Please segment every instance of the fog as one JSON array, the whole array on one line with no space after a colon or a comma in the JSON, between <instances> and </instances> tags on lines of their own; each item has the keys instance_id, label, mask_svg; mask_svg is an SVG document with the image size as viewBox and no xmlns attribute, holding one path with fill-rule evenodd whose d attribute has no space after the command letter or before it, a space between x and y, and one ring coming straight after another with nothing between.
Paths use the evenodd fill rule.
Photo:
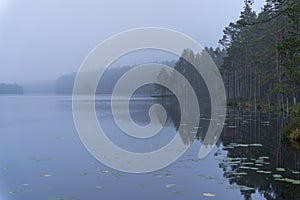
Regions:
<instances>
[{"instance_id":1,"label":"fog","mask_svg":"<svg viewBox=\"0 0 300 200\"><path fill-rule=\"evenodd\" d=\"M222 31L229 22L237 20L243 7L243 0L230 0L226 1L218 0L196 0L178 1L168 0L160 1L154 0L150 1L130 0L123 1L109 0L94 1L58 0L37 1L29 0L25 1L19 0L0 0L0 82L27 84L52 81L61 75L77 71L84 58L97 44L109 37L122 31L134 28L151 26L169 28L182 32L192 37L203 46L218 47L218 41L222 36ZM256 0L254 6L255 10L259 11L263 4L264 0ZM140 59L152 59L151 55ZM142 62L142 60L133 60L132 63Z\"/></svg>"}]
</instances>

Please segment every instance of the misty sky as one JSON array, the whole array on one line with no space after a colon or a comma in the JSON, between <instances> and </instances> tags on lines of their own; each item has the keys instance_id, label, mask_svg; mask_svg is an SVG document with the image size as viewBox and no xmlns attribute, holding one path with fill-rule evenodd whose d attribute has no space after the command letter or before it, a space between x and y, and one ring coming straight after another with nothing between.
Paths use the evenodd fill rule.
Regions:
<instances>
[{"instance_id":1,"label":"misty sky","mask_svg":"<svg viewBox=\"0 0 300 200\"><path fill-rule=\"evenodd\" d=\"M87 1L71 0L0 0L0 83L4 82L24 84L54 80L60 75L77 71L83 60L94 47L108 37L128 29L151 26L169 28L182 32L192 37L203 46L218 47L218 41L222 36L222 30L231 21L237 20L243 7L243 0L187 0L183 1L175 0L94 0ZM265 0L256 0L254 7L257 12L263 5Z\"/></svg>"}]
</instances>

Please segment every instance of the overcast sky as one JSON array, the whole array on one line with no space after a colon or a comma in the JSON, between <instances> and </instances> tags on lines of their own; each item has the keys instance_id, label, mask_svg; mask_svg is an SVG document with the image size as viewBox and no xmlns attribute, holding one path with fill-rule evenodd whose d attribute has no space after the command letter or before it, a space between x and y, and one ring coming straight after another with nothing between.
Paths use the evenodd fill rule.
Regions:
<instances>
[{"instance_id":1,"label":"overcast sky","mask_svg":"<svg viewBox=\"0 0 300 200\"><path fill-rule=\"evenodd\" d=\"M243 0L137 0L36 0L0 0L0 83L5 82L25 84L53 80L63 74L77 71L80 65L89 52L99 43L112 35L128 29L152 26L170 28L184 33L190 36L203 46L218 47L218 41L222 36L222 30L231 21L237 20L243 7ZM255 0L255 10L259 11L265 0Z\"/></svg>"}]
</instances>

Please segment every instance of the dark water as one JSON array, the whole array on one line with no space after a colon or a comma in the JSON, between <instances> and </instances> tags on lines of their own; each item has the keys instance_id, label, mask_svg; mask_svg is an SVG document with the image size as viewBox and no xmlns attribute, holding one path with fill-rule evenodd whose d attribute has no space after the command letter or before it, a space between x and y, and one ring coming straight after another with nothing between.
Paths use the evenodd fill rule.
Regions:
<instances>
[{"instance_id":1,"label":"dark water","mask_svg":"<svg viewBox=\"0 0 300 200\"><path fill-rule=\"evenodd\" d=\"M277 116L264 113L251 113L239 110L229 109L225 127L218 144L208 156L200 161L197 156L204 130L199 132L198 137L188 151L176 162L164 169L155 172L144 174L130 174L117 171L105 166L93 158L84 147L78 137L73 120L71 105L71 97L57 96L0 96L0 200L62 200L75 199L79 200L118 199L143 199L147 200L192 199L300 199L300 188L299 184L300 176L300 153L289 148L280 142L279 130L281 126L281 120ZM110 139L119 146L127 150L145 152L154 150L166 144L175 135L178 118L175 111L171 109L171 115L160 134L146 141L135 139L125 135L117 128L111 115L109 102L100 97L96 104L99 118ZM156 100L152 99L136 99L131 105L131 114L136 123L143 125L150 121L146 111ZM207 118L202 116L202 121L210 122ZM204 129L207 124L203 122Z\"/></svg>"}]
</instances>

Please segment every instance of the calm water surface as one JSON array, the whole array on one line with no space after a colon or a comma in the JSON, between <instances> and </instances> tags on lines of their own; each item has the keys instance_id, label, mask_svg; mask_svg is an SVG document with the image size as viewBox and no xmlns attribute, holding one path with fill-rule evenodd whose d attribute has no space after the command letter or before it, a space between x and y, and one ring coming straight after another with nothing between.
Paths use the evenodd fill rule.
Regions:
<instances>
[{"instance_id":1,"label":"calm water surface","mask_svg":"<svg viewBox=\"0 0 300 200\"><path fill-rule=\"evenodd\" d=\"M279 132L281 120L276 116L265 113L254 113L229 108L225 127L217 146L213 150L205 159L199 161L197 157L204 131L199 130L198 138L189 149L179 160L168 167L155 172L144 174L130 174L117 171L107 167L92 157L83 146L77 134L73 120L71 105L71 97L65 96L0 96L0 200L68 200L75 199L79 200L120 199L166 200L231 199L300 199L300 188L299 184L300 176L300 153L289 148L280 142ZM176 133L176 123L178 116L172 111L163 130L156 136L148 140L134 139L121 132L114 122L111 114L109 98L103 98L99 97L96 103L97 114L101 124L112 141L119 146L130 151L141 152L153 151L165 145ZM158 100L152 99L135 99L130 105L132 117L137 124L146 125L149 121L148 108ZM201 117L202 121L209 122L209 118Z\"/></svg>"}]
</instances>

